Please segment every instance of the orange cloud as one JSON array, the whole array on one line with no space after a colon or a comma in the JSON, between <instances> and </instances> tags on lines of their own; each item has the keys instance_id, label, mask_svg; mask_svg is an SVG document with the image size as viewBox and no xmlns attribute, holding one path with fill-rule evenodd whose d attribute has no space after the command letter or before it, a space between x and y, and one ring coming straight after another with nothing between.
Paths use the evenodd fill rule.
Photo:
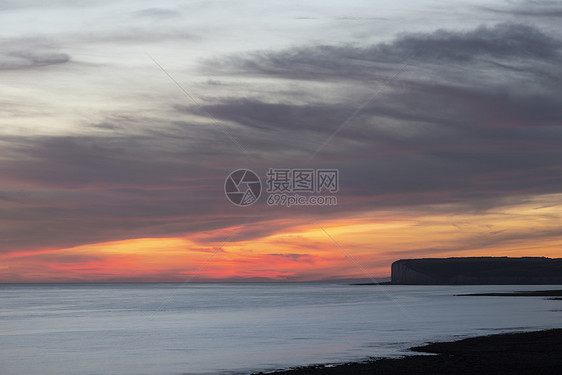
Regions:
<instances>
[{"instance_id":1,"label":"orange cloud","mask_svg":"<svg viewBox=\"0 0 562 375\"><path fill-rule=\"evenodd\" d=\"M85 245L63 249L48 249L22 253L11 253L0 256L0 282L67 281L186 281L260 279L305 281L309 280L347 278L365 278L371 276L388 276L390 262L402 258L464 256L562 256L562 235L560 231L562 195L536 196L522 203L481 213L445 214L446 207L433 207L435 214L418 214L414 211L373 212L352 218L347 217L304 224L300 222L291 227L284 221L278 223L281 230L275 233L268 229L256 238L236 240L236 233L245 228L235 227L195 234L186 237L162 238L141 238ZM263 225L274 226L275 221Z\"/></svg>"}]
</instances>

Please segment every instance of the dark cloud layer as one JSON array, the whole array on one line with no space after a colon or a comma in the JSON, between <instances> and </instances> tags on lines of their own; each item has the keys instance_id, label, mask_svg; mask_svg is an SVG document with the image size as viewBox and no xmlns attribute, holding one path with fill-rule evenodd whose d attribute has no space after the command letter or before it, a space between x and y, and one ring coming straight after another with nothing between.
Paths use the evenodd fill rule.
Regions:
<instances>
[{"instance_id":1,"label":"dark cloud layer","mask_svg":"<svg viewBox=\"0 0 562 375\"><path fill-rule=\"evenodd\" d=\"M500 24L492 27L482 26L474 30L464 31L438 30L432 33L406 34L399 37L390 43L382 43L370 46L328 45L297 47L282 51L261 51L248 53L244 56L233 56L207 62L207 66L217 71L280 76L304 79L320 79L365 78L374 77L397 68L394 64L412 65L419 64L438 64L442 67L448 64L465 64L478 62L484 59L534 60L549 61L559 61L559 53L562 46L561 42L531 26L516 24Z\"/></svg>"},{"instance_id":2,"label":"dark cloud layer","mask_svg":"<svg viewBox=\"0 0 562 375\"><path fill-rule=\"evenodd\" d=\"M260 51L218 58L206 64L205 70L238 77L259 75L276 81L264 94L209 98L200 107L172 105L166 118L148 120L141 117L115 117L90 125L84 135L64 136L4 136L0 141L4 148L0 166L4 189L0 191L1 251L6 252L40 246L54 247L127 238L178 235L249 223L233 240L256 238L285 229L271 218L291 217L294 223L304 224L319 213L325 218L384 208L424 207L436 203L456 203L464 210L484 210L530 194L562 193L562 111L560 61L561 41L530 25L502 24L461 31L439 30L431 33L402 35L390 42L367 46L333 45L298 47L278 51ZM340 168L341 188L338 208L297 208L290 210L263 209L264 202L244 211L227 203L223 191L224 179L233 168L249 167L264 175L268 167L304 167ZM10 42L0 57L0 69L21 69L67 63L54 49L36 42L20 45ZM311 81L333 83L330 101L305 95ZM299 84L303 100L272 99L286 81ZM351 98L340 83L363 89L373 84L372 100ZM306 160L349 118L347 125L311 162ZM247 158L225 135L225 130L250 152ZM308 261L299 254L271 253L272 257L286 256L295 261ZM223 240L215 233L201 236L201 242ZM185 120L194 116L208 120L209 112L217 122Z\"/></svg>"}]
</instances>

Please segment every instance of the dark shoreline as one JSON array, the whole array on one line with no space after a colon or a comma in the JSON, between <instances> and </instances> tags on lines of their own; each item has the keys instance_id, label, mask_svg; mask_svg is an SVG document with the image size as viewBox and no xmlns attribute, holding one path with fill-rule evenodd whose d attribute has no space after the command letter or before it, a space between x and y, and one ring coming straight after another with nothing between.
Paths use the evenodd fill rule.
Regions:
<instances>
[{"instance_id":1,"label":"dark shoreline","mask_svg":"<svg viewBox=\"0 0 562 375\"><path fill-rule=\"evenodd\" d=\"M562 329L551 329L540 331L499 334L469 338L457 341L433 343L418 347L411 348L410 351L437 354L435 355L414 355L393 359L386 358L363 362L327 365L309 366L266 373L272 375L324 375L411 374L559 374L562 370ZM254 375L264 374L260 372Z\"/></svg>"},{"instance_id":2,"label":"dark shoreline","mask_svg":"<svg viewBox=\"0 0 562 375\"><path fill-rule=\"evenodd\" d=\"M545 297L562 297L562 290L541 290L539 291L526 291L506 292L500 293L496 292L490 293L482 293L460 294L456 296L491 296L514 297L534 297L538 296Z\"/></svg>"}]
</instances>

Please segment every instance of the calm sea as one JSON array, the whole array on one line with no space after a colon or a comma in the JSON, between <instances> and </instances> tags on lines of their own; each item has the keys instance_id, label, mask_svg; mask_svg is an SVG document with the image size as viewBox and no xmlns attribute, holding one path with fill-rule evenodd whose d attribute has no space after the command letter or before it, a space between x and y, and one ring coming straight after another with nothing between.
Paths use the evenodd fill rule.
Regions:
<instances>
[{"instance_id":1,"label":"calm sea","mask_svg":"<svg viewBox=\"0 0 562 375\"><path fill-rule=\"evenodd\" d=\"M357 286L317 283L275 284L210 283L206 284L132 284L0 285L0 375L109 374L114 375L230 374L247 373L318 363L331 363L386 356L400 356L408 347L430 341L493 333L559 327L562 320L562 302L538 297L458 297L454 294L475 292L556 289L560 286Z\"/></svg>"}]
</instances>

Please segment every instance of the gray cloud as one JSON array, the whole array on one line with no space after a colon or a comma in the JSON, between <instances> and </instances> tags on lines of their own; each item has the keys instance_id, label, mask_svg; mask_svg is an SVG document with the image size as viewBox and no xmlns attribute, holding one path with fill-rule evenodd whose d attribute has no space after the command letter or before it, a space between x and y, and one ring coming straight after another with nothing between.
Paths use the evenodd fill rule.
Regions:
<instances>
[{"instance_id":1,"label":"gray cloud","mask_svg":"<svg viewBox=\"0 0 562 375\"><path fill-rule=\"evenodd\" d=\"M382 43L366 47L347 45L325 45L293 48L281 51L262 51L252 52L242 55L219 58L207 62L206 67L215 71L266 75L306 79L331 79L376 77L387 71L393 71L398 68L395 64L439 64L442 68L451 63L460 64L480 62L486 59L510 59L559 61L559 51L562 46L561 42L531 26L516 24L499 24L492 27L484 26L468 31L457 31L439 30L432 33L404 34L390 43Z\"/></svg>"},{"instance_id":2,"label":"gray cloud","mask_svg":"<svg viewBox=\"0 0 562 375\"><path fill-rule=\"evenodd\" d=\"M47 3L41 0L0 0L0 9L5 10L15 10L33 8L39 8L43 9L47 7L53 8L60 7L66 8L71 7L83 8L95 6L106 2L106 0L60 0L54 0Z\"/></svg>"},{"instance_id":3,"label":"gray cloud","mask_svg":"<svg viewBox=\"0 0 562 375\"><path fill-rule=\"evenodd\" d=\"M560 41L531 26L511 24L501 24L493 27L481 27L463 32L441 30L433 33L404 35L392 42L366 47L334 46L315 46L268 52L261 51L215 60L211 67L249 74L261 74L273 77L304 80L334 78L352 81L359 77L375 77L379 72L376 63L385 62L388 72L397 71L400 58L411 55L413 68L409 75L399 77L385 90L375 91L372 100L321 154L318 163L329 162L341 169L349 189L378 207L438 202L472 202L473 206L490 207L501 202L499 197L560 192L562 185L559 171L562 113L559 65ZM319 146L359 105L346 100L337 105L303 101L299 104L265 102L261 99L223 99L205 107L218 118L237 123L249 133L262 132L265 139L268 134L278 143L262 144L272 152L290 149L303 152L303 139L309 139L309 153Z\"/></svg>"},{"instance_id":4,"label":"gray cloud","mask_svg":"<svg viewBox=\"0 0 562 375\"><path fill-rule=\"evenodd\" d=\"M40 38L16 38L14 39L0 39L0 71L5 70L15 70L32 69L68 63L71 60L68 54L59 52L57 47L50 41Z\"/></svg>"},{"instance_id":5,"label":"gray cloud","mask_svg":"<svg viewBox=\"0 0 562 375\"><path fill-rule=\"evenodd\" d=\"M82 33L78 32L67 38L68 41L79 43L103 43L112 44L121 43L129 46L146 43L156 43L168 41L175 41L196 40L197 38L193 33L187 32L182 27L172 27L162 30L155 30L149 25L123 28L123 27L112 30L101 29L94 32Z\"/></svg>"},{"instance_id":6,"label":"gray cloud","mask_svg":"<svg viewBox=\"0 0 562 375\"><path fill-rule=\"evenodd\" d=\"M483 10L494 13L512 15L520 17L526 17L555 18L562 17L562 7L558 1L546 0L539 1L533 0L526 0L524 1L513 1L508 3L507 6L501 7L483 7L485 6L478 7L479 10Z\"/></svg>"},{"instance_id":7,"label":"gray cloud","mask_svg":"<svg viewBox=\"0 0 562 375\"><path fill-rule=\"evenodd\" d=\"M137 11L133 12L133 15L139 17L144 17L160 19L164 19L180 17L182 13L180 11L171 9L161 8L148 8Z\"/></svg>"}]
</instances>

